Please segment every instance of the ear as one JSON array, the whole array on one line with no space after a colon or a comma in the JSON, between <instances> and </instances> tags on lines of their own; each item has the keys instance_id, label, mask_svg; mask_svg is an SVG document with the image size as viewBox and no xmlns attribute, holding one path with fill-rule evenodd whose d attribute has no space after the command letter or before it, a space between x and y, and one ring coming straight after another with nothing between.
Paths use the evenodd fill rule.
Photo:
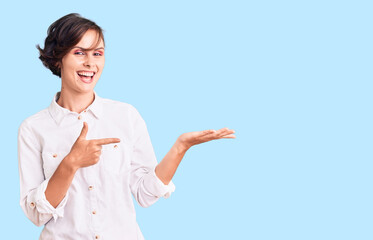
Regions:
<instances>
[{"instance_id":1,"label":"ear","mask_svg":"<svg viewBox=\"0 0 373 240\"><path fill-rule=\"evenodd\" d=\"M55 67L60 68L61 68L61 64L62 63L58 62L56 64L55 62Z\"/></svg>"}]
</instances>

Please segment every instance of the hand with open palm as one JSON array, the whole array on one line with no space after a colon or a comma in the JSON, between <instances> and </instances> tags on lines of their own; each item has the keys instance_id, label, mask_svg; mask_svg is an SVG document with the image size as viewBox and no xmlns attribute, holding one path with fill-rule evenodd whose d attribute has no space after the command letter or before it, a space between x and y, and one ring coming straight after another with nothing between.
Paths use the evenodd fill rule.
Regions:
<instances>
[{"instance_id":1,"label":"hand with open palm","mask_svg":"<svg viewBox=\"0 0 373 240\"><path fill-rule=\"evenodd\" d=\"M195 145L214 140L225 138L235 138L235 134L234 136L235 131L231 129L227 128L221 128L223 129L215 130L208 130L191 132L185 133L179 136L178 140L177 140L180 144L182 146L187 150L191 147Z\"/></svg>"}]
</instances>

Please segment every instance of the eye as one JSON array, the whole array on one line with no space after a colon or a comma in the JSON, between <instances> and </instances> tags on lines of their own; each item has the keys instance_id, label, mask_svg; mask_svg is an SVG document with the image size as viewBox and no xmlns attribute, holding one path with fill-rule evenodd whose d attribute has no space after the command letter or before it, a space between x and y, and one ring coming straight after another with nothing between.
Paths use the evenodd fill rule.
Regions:
<instances>
[{"instance_id":1,"label":"eye","mask_svg":"<svg viewBox=\"0 0 373 240\"><path fill-rule=\"evenodd\" d=\"M73 53L76 55L83 55L85 54L81 51L77 51Z\"/></svg>"},{"instance_id":2,"label":"eye","mask_svg":"<svg viewBox=\"0 0 373 240\"><path fill-rule=\"evenodd\" d=\"M104 54L100 52L96 52L95 51L94 56L102 56Z\"/></svg>"}]
</instances>

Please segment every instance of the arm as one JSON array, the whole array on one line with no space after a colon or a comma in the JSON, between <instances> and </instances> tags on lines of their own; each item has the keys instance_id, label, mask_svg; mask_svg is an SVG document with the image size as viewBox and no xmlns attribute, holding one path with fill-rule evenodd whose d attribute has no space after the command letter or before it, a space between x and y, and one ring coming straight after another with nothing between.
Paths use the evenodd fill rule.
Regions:
<instances>
[{"instance_id":1,"label":"arm","mask_svg":"<svg viewBox=\"0 0 373 240\"><path fill-rule=\"evenodd\" d=\"M143 119L137 110L132 105L130 110L131 124L131 136L133 148L130 169L130 176L129 183L131 192L138 204L143 207L148 207L155 203L160 197L168 198L175 189L174 183L170 182L166 185L158 178L155 172L155 168L157 165L157 161L145 121Z\"/></svg>"},{"instance_id":2,"label":"arm","mask_svg":"<svg viewBox=\"0 0 373 240\"><path fill-rule=\"evenodd\" d=\"M163 159L156 167L155 172L158 177L164 184L168 184L171 180L175 173L179 165L187 150L191 147L195 145L213 140L224 138L235 138L234 131L227 128L223 128L217 131L213 130L208 130L196 132L185 133L180 136L170 150Z\"/></svg>"},{"instance_id":3,"label":"arm","mask_svg":"<svg viewBox=\"0 0 373 240\"><path fill-rule=\"evenodd\" d=\"M56 222L58 217L63 217L64 207L68 198L68 189L78 168L95 164L99 160L101 145L118 142L121 140L115 138L91 140L86 140L85 137L88 130L87 124L85 122L81 133L71 149L70 153L63 159L51 178L45 179L43 169L43 163L41 155L41 147L38 140L31 127L25 122L20 125L18 136L18 149L21 197L20 204L25 214L35 225L40 226L45 224L53 217Z\"/></svg>"},{"instance_id":4,"label":"arm","mask_svg":"<svg viewBox=\"0 0 373 240\"><path fill-rule=\"evenodd\" d=\"M39 142L37 136L29 125L27 121L25 121L20 126L18 134L18 155L19 163L20 185L20 204L26 216L37 226L42 226L52 218L56 219L63 216L64 209L68 196L61 200L60 205L55 209L45 198L44 192L48 184L49 180L44 178L43 164L40 141Z\"/></svg>"},{"instance_id":5,"label":"arm","mask_svg":"<svg viewBox=\"0 0 373 240\"><path fill-rule=\"evenodd\" d=\"M175 173L181 161L185 154L188 149L181 144L180 139L177 139L177 140L170 150L165 156L161 162L156 166L155 171L155 172L157 176L163 183L167 185L171 180Z\"/></svg>"},{"instance_id":6,"label":"arm","mask_svg":"<svg viewBox=\"0 0 373 240\"><path fill-rule=\"evenodd\" d=\"M69 188L77 170L77 169L71 166L70 161L71 163L70 157L68 154L61 162L54 173L53 174L48 183L47 187L45 191L45 196L48 202L55 208L57 207L64 198Z\"/></svg>"},{"instance_id":7,"label":"arm","mask_svg":"<svg viewBox=\"0 0 373 240\"><path fill-rule=\"evenodd\" d=\"M114 138L91 140L86 140L86 136L88 131L88 125L84 121L82 130L79 136L74 144L71 149L70 153L63 159L58 167L52 176L49 181L48 186L45 192L46 199L50 202L53 207L57 207L66 194L69 188L77 170L80 168L90 166L95 164L99 161L101 153L102 146L101 145L120 142L120 139Z\"/></svg>"},{"instance_id":8,"label":"arm","mask_svg":"<svg viewBox=\"0 0 373 240\"><path fill-rule=\"evenodd\" d=\"M134 145L133 157L131 164L131 170L130 185L132 193L138 203L143 207L147 207L153 204L161 197L167 198L174 191L175 187L171 180L184 155L189 148L200 143L222 138L235 138L234 131L224 128L217 131L213 130L209 130L198 132L185 133L180 136L170 150L159 164L157 165L156 159L147 129L146 125L144 121L137 110L133 107L133 112L134 122L132 127L134 134L133 147Z\"/></svg>"}]
</instances>

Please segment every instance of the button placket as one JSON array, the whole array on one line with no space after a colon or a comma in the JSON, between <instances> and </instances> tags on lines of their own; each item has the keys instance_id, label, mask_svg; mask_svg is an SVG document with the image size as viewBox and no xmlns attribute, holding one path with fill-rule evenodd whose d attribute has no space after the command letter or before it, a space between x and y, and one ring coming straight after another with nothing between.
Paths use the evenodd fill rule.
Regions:
<instances>
[{"instance_id":1,"label":"button placket","mask_svg":"<svg viewBox=\"0 0 373 240\"><path fill-rule=\"evenodd\" d=\"M99 211L98 194L95 190L99 185L96 178L93 176L96 176L96 171L99 169L95 168L91 168L87 169L87 185L86 185L89 196L89 214L91 215L92 227L93 231L98 232L96 233L100 232L101 228L100 223L100 219L98 219L97 214L99 214Z\"/></svg>"}]
</instances>

